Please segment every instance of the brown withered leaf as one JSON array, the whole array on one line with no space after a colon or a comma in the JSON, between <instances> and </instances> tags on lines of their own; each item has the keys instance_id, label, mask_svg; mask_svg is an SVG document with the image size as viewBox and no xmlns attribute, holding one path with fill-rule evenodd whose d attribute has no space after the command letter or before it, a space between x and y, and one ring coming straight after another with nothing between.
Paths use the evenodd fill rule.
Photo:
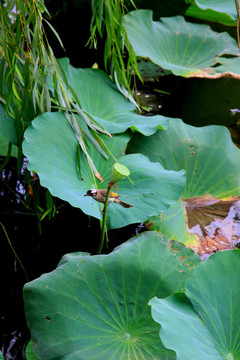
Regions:
<instances>
[{"instance_id":1,"label":"brown withered leaf","mask_svg":"<svg viewBox=\"0 0 240 360\"><path fill-rule=\"evenodd\" d=\"M186 223L187 231L192 234L196 234L198 238L198 246L192 249L204 258L208 254L219 251L229 249L233 249L240 240L240 197L232 197L225 200L221 200L208 195L202 197L196 197L184 200L184 207L186 218Z\"/></svg>"},{"instance_id":2,"label":"brown withered leaf","mask_svg":"<svg viewBox=\"0 0 240 360\"><path fill-rule=\"evenodd\" d=\"M207 68L209 69L200 70L194 73L190 73L192 74L188 75L188 78L199 78L216 79L223 78L238 79L238 80L240 79L240 75L229 71L217 73L215 73L211 70L213 69Z\"/></svg>"},{"instance_id":3,"label":"brown withered leaf","mask_svg":"<svg viewBox=\"0 0 240 360\"><path fill-rule=\"evenodd\" d=\"M104 179L102 177L99 173L99 172L96 171L94 175L98 178L101 182L102 183Z\"/></svg>"}]
</instances>

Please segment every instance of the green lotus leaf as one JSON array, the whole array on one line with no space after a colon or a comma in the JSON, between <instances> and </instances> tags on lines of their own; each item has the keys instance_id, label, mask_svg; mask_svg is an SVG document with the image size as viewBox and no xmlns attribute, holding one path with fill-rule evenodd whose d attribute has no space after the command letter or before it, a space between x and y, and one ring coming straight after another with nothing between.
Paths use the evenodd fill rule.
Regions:
<instances>
[{"instance_id":1,"label":"green lotus leaf","mask_svg":"<svg viewBox=\"0 0 240 360\"><path fill-rule=\"evenodd\" d=\"M229 26L236 26L237 14L235 2L231 0L210 1L208 0L198 0L194 1L190 0L186 2L192 4L186 9L185 15L198 18L205 20L223 24Z\"/></svg>"},{"instance_id":2,"label":"green lotus leaf","mask_svg":"<svg viewBox=\"0 0 240 360\"><path fill-rule=\"evenodd\" d=\"M161 325L160 336L163 343L166 347L175 351L177 355L177 360L202 360L209 359L214 360L239 359L240 355L240 334L239 330L240 314L239 306L240 298L240 250L228 250L230 251L220 252L213 255L207 260L198 265L190 274L186 282L186 289L185 293L177 293L165 299L161 299L153 298L150 302L152 309L152 315L154 320Z\"/></svg>"},{"instance_id":3,"label":"green lotus leaf","mask_svg":"<svg viewBox=\"0 0 240 360\"><path fill-rule=\"evenodd\" d=\"M102 71L97 69L85 69L75 68L70 65L67 58L59 59L59 62L64 72L68 83L77 95L83 110L88 114L110 133L121 133L125 131L129 128L136 130L146 135L151 135L158 129L166 129L168 124L168 118L160 115L149 117L138 115L136 112L136 107L119 92L116 85L112 81L108 75ZM50 88L53 90L53 85L49 84Z\"/></svg>"},{"instance_id":4,"label":"green lotus leaf","mask_svg":"<svg viewBox=\"0 0 240 360\"><path fill-rule=\"evenodd\" d=\"M34 352L33 348L34 344L32 340L30 340L27 345L26 347L25 354L27 360L39 360L39 359Z\"/></svg>"},{"instance_id":5,"label":"green lotus leaf","mask_svg":"<svg viewBox=\"0 0 240 360\"><path fill-rule=\"evenodd\" d=\"M236 20L237 20L237 14L236 5L234 1L230 0L217 0L219 1L213 0L194 0L195 3L200 9L205 10L210 9L218 13L220 13L228 15L231 19Z\"/></svg>"},{"instance_id":6,"label":"green lotus leaf","mask_svg":"<svg viewBox=\"0 0 240 360\"><path fill-rule=\"evenodd\" d=\"M172 251L168 245L168 238L155 232L146 232L121 245L108 255L82 256L70 256L67 261L62 262L53 272L43 275L39 278L25 285L24 290L25 312L34 345L34 351L40 360L87 360L126 359L171 360L175 359L175 354L163 347L158 335L159 327L152 319L148 302L152 296L165 297L176 291L184 289L185 280L194 266L199 263L199 257L193 254L192 250L184 248Z\"/></svg>"},{"instance_id":7,"label":"green lotus leaf","mask_svg":"<svg viewBox=\"0 0 240 360\"><path fill-rule=\"evenodd\" d=\"M208 9L204 10L195 5L190 5L187 9L185 13L186 16L193 17L206 21L208 21L221 24L227 26L235 27L236 25L236 20L232 19L233 18L229 15L225 13L220 13L211 9Z\"/></svg>"},{"instance_id":8,"label":"green lotus leaf","mask_svg":"<svg viewBox=\"0 0 240 360\"><path fill-rule=\"evenodd\" d=\"M236 41L227 33L217 33L211 30L209 26L200 24L195 24L185 21L183 17L179 16L168 18L162 18L158 21L152 21L152 11L148 10L137 10L131 12L125 16L125 25L128 32L130 42L137 56L149 58L156 64L167 70L171 70L175 75L179 75L187 77L191 75L207 74L210 68L216 64L216 58L224 54L239 55L239 50Z\"/></svg>"},{"instance_id":9,"label":"green lotus leaf","mask_svg":"<svg viewBox=\"0 0 240 360\"><path fill-rule=\"evenodd\" d=\"M169 238L183 242L189 245L197 240L196 235L190 234L186 230L185 200L197 197L208 195L221 199L231 196L240 196L240 151L232 142L229 131L225 127L217 126L207 126L199 128L184 124L181 120L174 119L170 122L168 131L164 132L159 132L148 138L135 134L133 138L129 144L128 151L133 152L141 153L149 157L150 161L159 161L167 170L174 170L185 169L186 173L186 182L182 192L180 200L158 216L150 219L149 222L151 229L158 230L168 235Z\"/></svg>"},{"instance_id":10,"label":"green lotus leaf","mask_svg":"<svg viewBox=\"0 0 240 360\"><path fill-rule=\"evenodd\" d=\"M216 73L223 73L228 71L233 73L236 74L240 75L240 71L239 66L240 61L238 57L230 58L228 59L223 57L218 59L219 64L216 68ZM239 80L239 77L238 78Z\"/></svg>"},{"instance_id":11,"label":"green lotus leaf","mask_svg":"<svg viewBox=\"0 0 240 360\"><path fill-rule=\"evenodd\" d=\"M91 143L85 142L88 152L104 180L101 184L96 184L96 179L89 166L86 156L81 153L78 157L76 136L62 112L55 113L46 113L36 118L25 132L25 140L23 144L23 151L29 160L28 169L38 173L42 185L48 188L52 194L65 200L75 207L79 207L87 214L101 219L103 206L90 197L83 197L88 190L96 187L106 189L111 177L112 167L116 160L129 169L130 177L120 182L118 192L122 200L128 202L134 206L130 209L126 209L117 204L111 204L108 208L108 229L121 227L133 223L144 221L168 207L179 199L185 180L184 171L167 171L158 163L153 163L146 157L141 154L135 154L124 156L126 146L131 137L127 134L115 135L113 139L105 135L99 138L103 140L106 146L115 159L111 155L109 160L104 159ZM78 117L79 122L84 125L83 121Z\"/></svg>"}]
</instances>

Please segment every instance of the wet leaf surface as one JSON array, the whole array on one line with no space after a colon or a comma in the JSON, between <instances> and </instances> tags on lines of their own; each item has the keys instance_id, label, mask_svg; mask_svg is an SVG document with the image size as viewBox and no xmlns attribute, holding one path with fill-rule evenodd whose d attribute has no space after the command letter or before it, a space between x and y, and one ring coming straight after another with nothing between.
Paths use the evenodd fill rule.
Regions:
<instances>
[{"instance_id":1,"label":"wet leaf surface","mask_svg":"<svg viewBox=\"0 0 240 360\"><path fill-rule=\"evenodd\" d=\"M185 292L178 292L171 296L164 299L153 298L150 302L152 309L152 315L155 321L161 324L160 337L164 345L177 353L177 360L202 360L209 359L213 360L239 359L240 337L239 327L240 315L239 307L240 293L239 283L240 281L240 250L231 250L214 254L205 261L200 263L190 274L186 281L186 288Z\"/></svg>"},{"instance_id":2,"label":"wet leaf surface","mask_svg":"<svg viewBox=\"0 0 240 360\"><path fill-rule=\"evenodd\" d=\"M227 200L222 201L222 200L207 195L204 197L197 197L185 200L183 204L185 210L186 220L186 229L191 234L196 234L198 238L198 246L193 246L193 249L200 255L205 258L207 254L210 254L221 250L232 249L236 247L240 240L240 204L239 197L233 197Z\"/></svg>"},{"instance_id":3,"label":"wet leaf surface","mask_svg":"<svg viewBox=\"0 0 240 360\"><path fill-rule=\"evenodd\" d=\"M41 360L78 360L104 360L108 359L121 360L145 359L152 360L176 360L175 353L165 348L160 341L158 334L158 325L152 320L148 302L154 295L163 298L177 291L184 290L186 279L200 260L194 252L180 244L173 244L173 251L167 237L155 232L146 232L135 237L121 245L108 255L89 256L85 254L71 254L64 258L55 270L25 285L24 294L26 315L34 344L34 351Z\"/></svg>"},{"instance_id":4,"label":"wet leaf surface","mask_svg":"<svg viewBox=\"0 0 240 360\"><path fill-rule=\"evenodd\" d=\"M125 20L130 42L136 55L145 58L150 58L152 62L167 70L171 70L173 74L187 77L191 75L196 76L203 74L207 77L210 73L217 73L214 66L218 62L217 58L226 54L239 55L239 50L236 42L227 32L217 33L211 30L209 26L201 24L195 24L188 22L181 16L160 18L160 21L152 21L153 13L149 10L136 10L129 13L125 16ZM228 72L232 70L231 63L228 68Z\"/></svg>"},{"instance_id":5,"label":"wet leaf surface","mask_svg":"<svg viewBox=\"0 0 240 360\"><path fill-rule=\"evenodd\" d=\"M138 115L136 107L119 92L117 87L107 74L102 71L95 69L87 69L75 68L69 64L69 61L66 57L59 60L69 84L76 94L81 104L83 110L105 129L112 134L121 133L125 131L129 128L139 131L145 135L151 135L158 129L167 129L168 122L168 118L158 115L146 118L145 116ZM53 92L53 84L49 83L49 89Z\"/></svg>"},{"instance_id":6,"label":"wet leaf surface","mask_svg":"<svg viewBox=\"0 0 240 360\"><path fill-rule=\"evenodd\" d=\"M186 182L182 192L181 199L167 210L159 213L159 215L150 219L147 224L151 230L157 230L168 235L170 239L177 240L184 243L202 255L209 254L215 251L234 248L239 240L239 203L240 187L239 183L240 173L240 150L233 144L228 130L220 126L207 126L199 128L185 124L180 120L172 119L167 132L159 132L148 138L134 135L127 148L132 152L141 152L147 156L153 161L159 161L167 170L184 168L186 172Z\"/></svg>"},{"instance_id":7,"label":"wet leaf surface","mask_svg":"<svg viewBox=\"0 0 240 360\"><path fill-rule=\"evenodd\" d=\"M183 169L178 172L165 170L158 162L152 163L147 157L140 154L131 154L124 156L125 150L130 137L127 133L120 135L116 134L113 139L105 135L99 135L99 139L103 141L109 152L110 159L106 160L95 148L93 144L88 143L88 152L105 182L100 184L96 182L84 153L80 153L81 173L81 178L77 166L78 162L77 151L77 139L63 113L56 112L42 114L35 119L25 132L25 140L23 144L23 151L29 160L28 168L38 173L42 185L48 188L53 195L67 201L73 206L81 208L87 214L102 219L102 204L89 197L83 197L89 189L98 188L106 189L110 180L112 167L116 160L130 169L130 180L127 178L119 183L118 193L123 201L130 203L133 207L127 210L117 204L112 204L108 208L108 229L118 228L133 223L145 221L151 216L158 214L160 210L166 209L178 200L185 182L185 177Z\"/></svg>"}]
</instances>

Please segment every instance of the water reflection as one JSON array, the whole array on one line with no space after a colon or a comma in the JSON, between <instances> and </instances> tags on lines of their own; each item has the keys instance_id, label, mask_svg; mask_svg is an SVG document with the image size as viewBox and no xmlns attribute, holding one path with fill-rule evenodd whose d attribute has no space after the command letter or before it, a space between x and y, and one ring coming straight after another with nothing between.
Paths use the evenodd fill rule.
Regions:
<instances>
[{"instance_id":1,"label":"water reflection","mask_svg":"<svg viewBox=\"0 0 240 360\"><path fill-rule=\"evenodd\" d=\"M240 241L240 197L235 197L225 200L221 200L208 195L204 197L197 197L185 200L184 204L187 221L186 222L187 231L192 234L197 234L199 245L193 249L204 258L217 251L236 248Z\"/></svg>"},{"instance_id":2,"label":"water reflection","mask_svg":"<svg viewBox=\"0 0 240 360\"><path fill-rule=\"evenodd\" d=\"M0 177L0 202L1 206L0 210L8 209L8 206L16 206L25 201L26 199L26 192L24 184L24 176L27 165L27 160L25 157L18 177L17 164L17 159L12 158L7 165L2 171ZM3 163L4 159L3 157L0 157L0 164Z\"/></svg>"},{"instance_id":3,"label":"water reflection","mask_svg":"<svg viewBox=\"0 0 240 360\"><path fill-rule=\"evenodd\" d=\"M25 353L25 349L29 339L30 338L26 339L26 336L23 336L21 331L16 330L9 335L2 347L1 350L4 355L4 359L7 360L21 360L19 359L25 360L26 358Z\"/></svg>"}]
</instances>

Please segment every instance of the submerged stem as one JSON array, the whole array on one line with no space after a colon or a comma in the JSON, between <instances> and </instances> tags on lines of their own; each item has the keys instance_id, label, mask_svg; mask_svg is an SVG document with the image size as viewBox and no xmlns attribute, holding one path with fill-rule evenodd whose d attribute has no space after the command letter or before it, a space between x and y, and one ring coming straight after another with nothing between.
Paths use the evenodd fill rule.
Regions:
<instances>
[{"instance_id":1,"label":"submerged stem","mask_svg":"<svg viewBox=\"0 0 240 360\"><path fill-rule=\"evenodd\" d=\"M14 249L9 237L5 228L3 224L0 221L0 224L6 237L9 244L13 252L15 257L18 261L25 275L27 282L28 280L28 276L24 267L22 263L15 250L16 249ZM15 272L16 270L16 265L15 267Z\"/></svg>"}]
</instances>

